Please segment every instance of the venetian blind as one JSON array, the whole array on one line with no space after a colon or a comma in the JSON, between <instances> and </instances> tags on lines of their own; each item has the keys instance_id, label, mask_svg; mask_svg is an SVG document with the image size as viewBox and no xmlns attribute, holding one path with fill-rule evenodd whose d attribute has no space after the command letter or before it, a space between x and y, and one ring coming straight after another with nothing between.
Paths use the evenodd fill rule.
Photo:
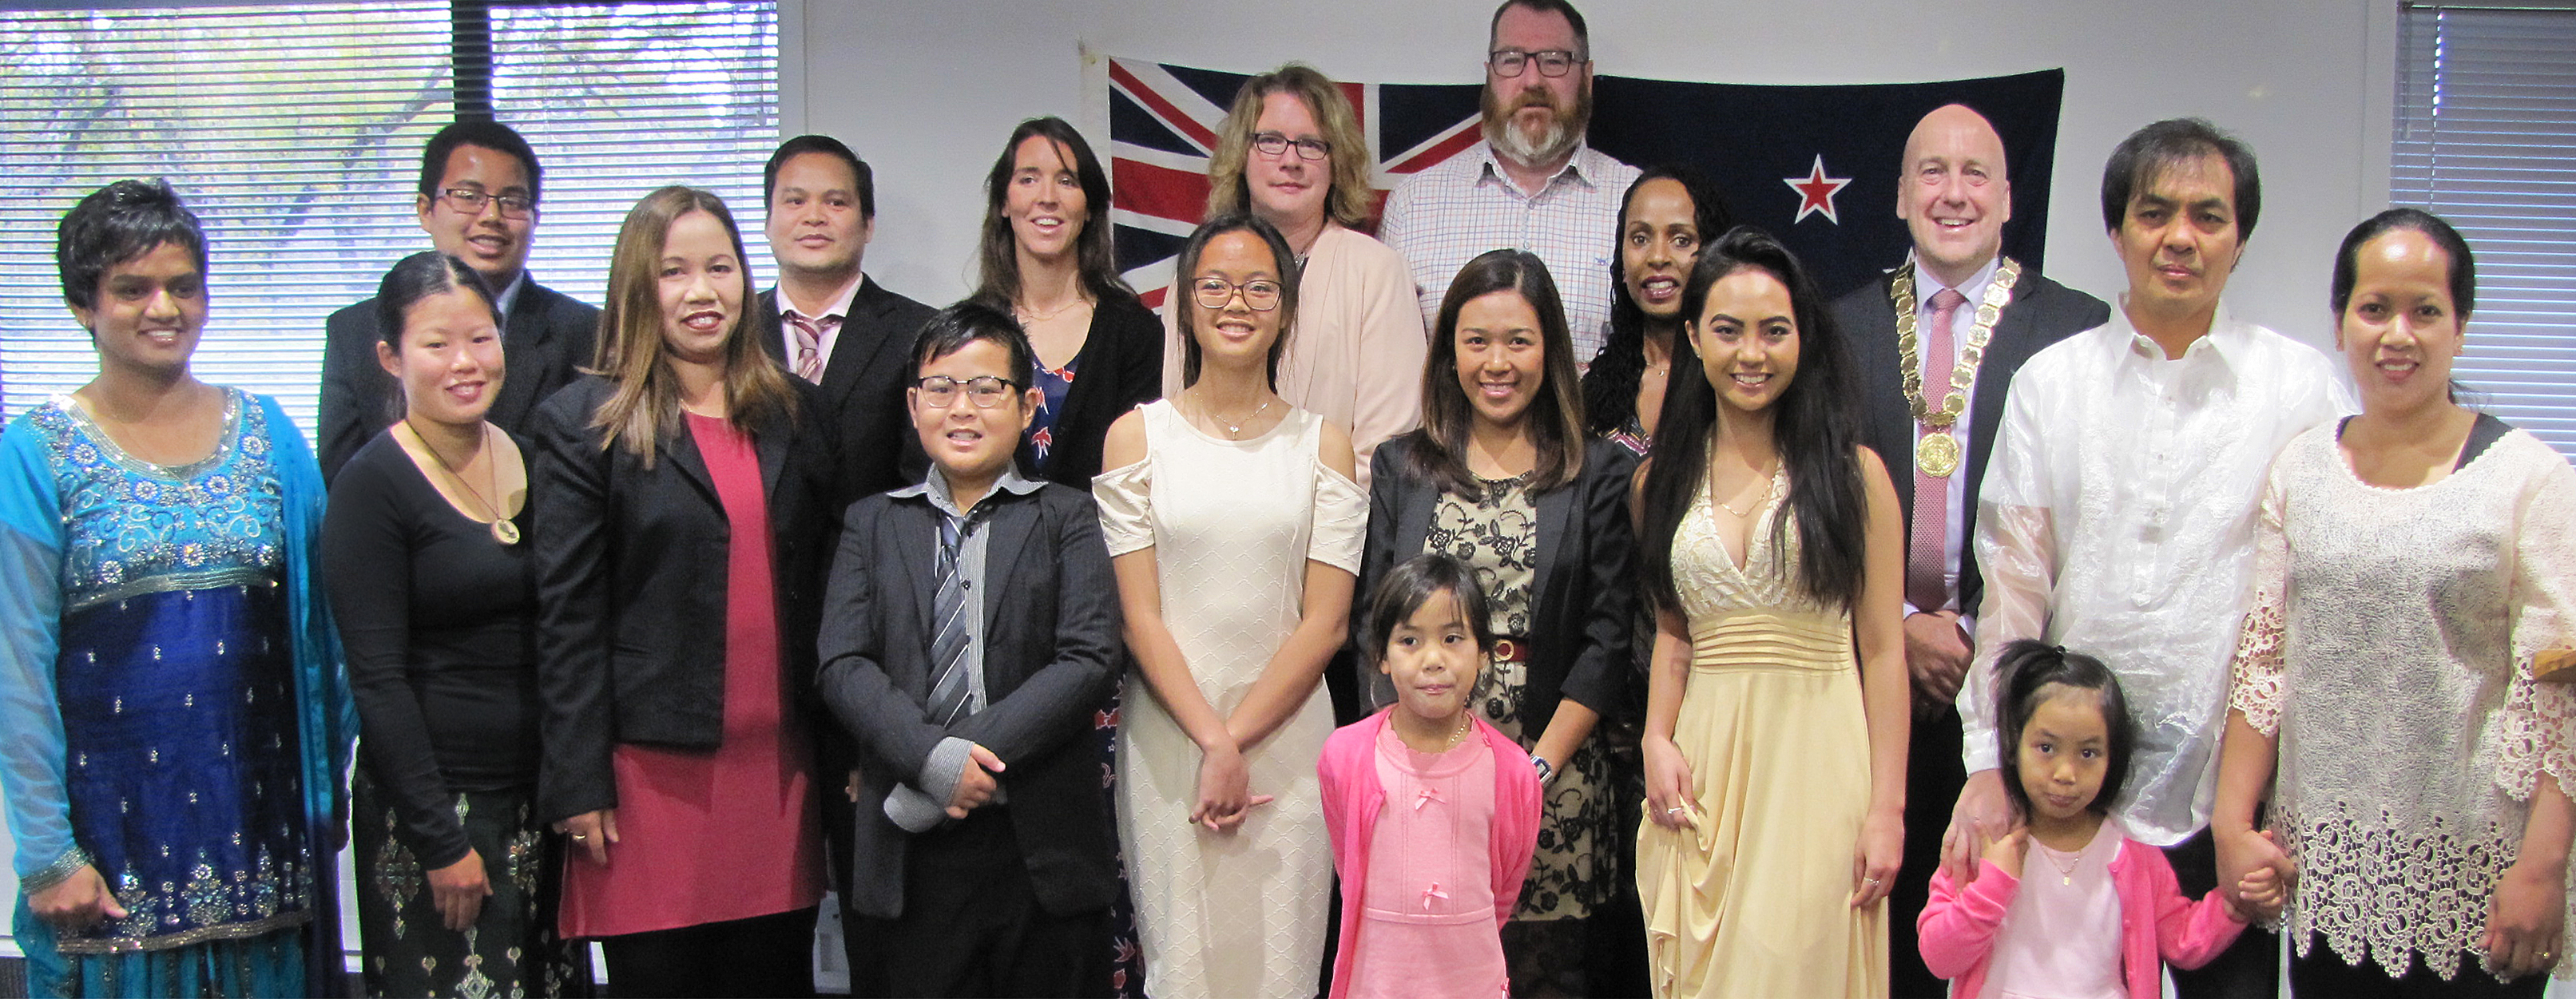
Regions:
<instances>
[{"instance_id":1,"label":"venetian blind","mask_svg":"<svg viewBox=\"0 0 2576 999\"><path fill-rule=\"evenodd\" d=\"M325 316L372 293L385 266L429 244L412 214L422 143L457 114L460 91L529 138L546 170L545 196L529 268L546 285L596 304L615 227L638 197L668 182L710 187L758 219L759 169L777 135L775 1L580 4L415 2L226 4L157 9L0 12L0 404L10 415L91 378L97 364L88 340L64 308L52 244L61 215L84 194L119 178L166 176L204 221L210 238L210 320L193 367L201 379L275 395L311 433Z\"/></svg>"},{"instance_id":2,"label":"venetian blind","mask_svg":"<svg viewBox=\"0 0 2576 999\"><path fill-rule=\"evenodd\" d=\"M2391 182L2391 201L2432 210L2460 229L2476 250L2479 280L2476 309L2454 377L2482 397L2483 407L2576 459L2576 10L2482 9L2415 4L2403 13Z\"/></svg>"}]
</instances>

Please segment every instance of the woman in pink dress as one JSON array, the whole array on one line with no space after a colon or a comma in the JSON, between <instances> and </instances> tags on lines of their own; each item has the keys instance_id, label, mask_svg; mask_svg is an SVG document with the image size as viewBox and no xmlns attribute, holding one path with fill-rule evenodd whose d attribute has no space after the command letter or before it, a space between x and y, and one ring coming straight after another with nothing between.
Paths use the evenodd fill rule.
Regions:
<instances>
[{"instance_id":1,"label":"woman in pink dress","mask_svg":"<svg viewBox=\"0 0 2576 999\"><path fill-rule=\"evenodd\" d=\"M563 935L601 941L612 992L623 995L810 995L812 931L823 882L808 720L820 586L816 553L827 552L840 497L832 495L831 447L804 382L789 378L744 331L751 288L739 233L722 201L703 191L670 186L645 197L625 219L615 248L596 371L544 402L532 427L537 454L532 492L540 604L540 681L545 710L538 810L572 841L560 918Z\"/></svg>"}]
</instances>

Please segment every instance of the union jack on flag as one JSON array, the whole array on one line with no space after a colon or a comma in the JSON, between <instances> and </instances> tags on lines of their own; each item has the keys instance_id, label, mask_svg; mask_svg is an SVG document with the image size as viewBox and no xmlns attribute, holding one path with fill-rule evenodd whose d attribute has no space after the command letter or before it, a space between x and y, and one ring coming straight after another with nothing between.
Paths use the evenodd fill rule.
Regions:
<instances>
[{"instance_id":1,"label":"union jack on flag","mask_svg":"<svg viewBox=\"0 0 2576 999\"><path fill-rule=\"evenodd\" d=\"M1175 256L1202 216L1208 192L1207 169L1218 128L1247 75L1113 57L1109 63L1110 167L1114 195L1111 213L1119 269L1148 307L1160 308L1171 284ZM1402 176L1424 169L1461 152L1479 140L1478 84L1426 85L1340 82L1372 144L1372 185L1379 203Z\"/></svg>"}]
</instances>

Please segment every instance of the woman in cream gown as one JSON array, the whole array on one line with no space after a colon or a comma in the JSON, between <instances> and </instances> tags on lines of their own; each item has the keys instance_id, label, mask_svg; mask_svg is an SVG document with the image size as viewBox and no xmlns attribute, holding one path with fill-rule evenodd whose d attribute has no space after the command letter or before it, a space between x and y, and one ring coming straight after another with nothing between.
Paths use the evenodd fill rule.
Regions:
<instances>
[{"instance_id":1,"label":"woman in cream gown","mask_svg":"<svg viewBox=\"0 0 2576 999\"><path fill-rule=\"evenodd\" d=\"M1657 996L1877 996L1887 992L1885 897L1900 860L1907 706L1901 635L1902 531L1893 487L1876 456L1854 443L1841 348L1811 284L1785 249L1760 231L1740 227L1702 251L1684 292L1687 344L1676 344L1677 371L1695 362L1706 377L1675 379L1641 485L1641 545L1658 623L1643 744L1648 796L1636 854L1653 983Z\"/></svg>"}]
</instances>

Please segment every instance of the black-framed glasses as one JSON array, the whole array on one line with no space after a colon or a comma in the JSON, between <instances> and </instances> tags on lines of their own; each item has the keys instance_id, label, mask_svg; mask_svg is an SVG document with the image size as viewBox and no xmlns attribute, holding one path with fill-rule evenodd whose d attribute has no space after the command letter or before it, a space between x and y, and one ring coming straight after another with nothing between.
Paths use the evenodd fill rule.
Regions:
<instances>
[{"instance_id":1,"label":"black-framed glasses","mask_svg":"<svg viewBox=\"0 0 2576 999\"><path fill-rule=\"evenodd\" d=\"M1327 159L1331 151L1330 142L1317 138L1305 138L1291 139L1279 132L1260 132L1251 138L1252 147L1262 155L1274 158L1282 156L1293 146L1301 159L1312 161Z\"/></svg>"},{"instance_id":2,"label":"black-framed glasses","mask_svg":"<svg viewBox=\"0 0 2576 999\"><path fill-rule=\"evenodd\" d=\"M986 375L960 381L944 376L931 376L917 379L913 386L925 403L935 407L947 407L955 401L961 388L976 407L989 409L998 406L1021 386L1014 381Z\"/></svg>"},{"instance_id":3,"label":"black-framed glasses","mask_svg":"<svg viewBox=\"0 0 2576 999\"><path fill-rule=\"evenodd\" d=\"M1279 306L1282 293L1282 285L1274 280L1257 278L1238 285L1217 277L1201 277L1192 282L1194 299L1201 307L1213 310L1226 308L1239 291L1246 305L1253 311L1271 311Z\"/></svg>"},{"instance_id":4,"label":"black-framed glasses","mask_svg":"<svg viewBox=\"0 0 2576 999\"><path fill-rule=\"evenodd\" d=\"M504 218L523 219L529 217L535 203L531 197L511 194L493 195L476 188L455 187L442 190L441 195L460 211L469 214L480 214L488 203L497 203Z\"/></svg>"},{"instance_id":5,"label":"black-framed glasses","mask_svg":"<svg viewBox=\"0 0 2576 999\"><path fill-rule=\"evenodd\" d=\"M1584 61L1574 52L1566 50L1545 50L1530 52L1514 49L1504 49L1490 52L1488 63L1495 75L1505 78L1519 77L1527 65L1534 62L1542 77L1564 77L1576 63Z\"/></svg>"}]
</instances>

